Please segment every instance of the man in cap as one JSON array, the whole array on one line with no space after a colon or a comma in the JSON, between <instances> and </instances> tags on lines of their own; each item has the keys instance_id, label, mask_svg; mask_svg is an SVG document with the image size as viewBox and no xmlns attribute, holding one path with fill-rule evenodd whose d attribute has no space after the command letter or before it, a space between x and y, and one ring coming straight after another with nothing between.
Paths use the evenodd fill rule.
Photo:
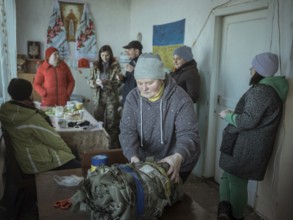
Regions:
<instances>
[{"instance_id":1,"label":"man in cap","mask_svg":"<svg viewBox=\"0 0 293 220\"><path fill-rule=\"evenodd\" d=\"M126 96L132 89L136 87L136 82L134 76L134 69L139 56L141 55L143 47L141 43L138 41L133 41L129 42L129 44L124 46L123 48L127 50L126 51L130 60L130 61L125 67L126 72L124 77L122 74L120 79L124 84L122 91L122 104L124 104Z\"/></svg>"}]
</instances>

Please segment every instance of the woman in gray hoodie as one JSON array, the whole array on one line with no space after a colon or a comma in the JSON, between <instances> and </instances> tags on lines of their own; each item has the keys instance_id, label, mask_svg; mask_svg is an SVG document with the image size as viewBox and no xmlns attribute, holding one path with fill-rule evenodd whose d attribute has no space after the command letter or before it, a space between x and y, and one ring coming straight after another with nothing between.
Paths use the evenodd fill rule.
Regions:
<instances>
[{"instance_id":1,"label":"woman in gray hoodie","mask_svg":"<svg viewBox=\"0 0 293 220\"><path fill-rule=\"evenodd\" d=\"M180 178L185 181L194 167L200 154L200 141L199 137L198 124L191 99L185 91L180 87L176 83L172 78L165 74L162 63L158 55L148 54L142 54L138 60L134 73L137 84L137 88L133 89L127 96L120 125L120 133L119 138L124 154L131 163L136 162L143 161L148 157L153 157L155 161L168 163L170 167L168 173L172 181L179 182Z\"/></svg>"}]
</instances>

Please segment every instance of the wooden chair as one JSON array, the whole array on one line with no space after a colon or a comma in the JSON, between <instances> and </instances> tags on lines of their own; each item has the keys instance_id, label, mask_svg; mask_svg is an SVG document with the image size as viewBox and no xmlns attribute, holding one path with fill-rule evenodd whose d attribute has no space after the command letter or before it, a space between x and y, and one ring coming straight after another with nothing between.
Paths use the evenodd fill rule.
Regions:
<instances>
[{"instance_id":1,"label":"wooden chair","mask_svg":"<svg viewBox=\"0 0 293 220\"><path fill-rule=\"evenodd\" d=\"M35 179L35 175L29 174L24 174L19 165L15 157L15 155L8 132L2 128L2 134L4 139L5 147L5 165L6 169L5 174L5 186L4 195L2 201L1 201L8 211L9 219L19 219L24 205L26 204L26 199L30 197L35 197L36 201L36 192Z\"/></svg>"},{"instance_id":2,"label":"wooden chair","mask_svg":"<svg viewBox=\"0 0 293 220\"><path fill-rule=\"evenodd\" d=\"M96 155L101 154L106 154L108 157L108 165L111 165L115 163L122 164L128 163L128 161L123 154L123 152L121 148L117 148L119 149L103 149L92 152L87 152L82 155L82 157L81 161L83 170L88 169L91 167L91 158Z\"/></svg>"}]
</instances>

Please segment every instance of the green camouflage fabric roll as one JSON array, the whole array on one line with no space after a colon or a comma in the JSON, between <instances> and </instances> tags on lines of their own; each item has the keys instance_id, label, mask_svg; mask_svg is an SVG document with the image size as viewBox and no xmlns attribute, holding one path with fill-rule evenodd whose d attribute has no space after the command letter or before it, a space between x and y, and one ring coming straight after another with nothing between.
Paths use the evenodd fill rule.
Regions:
<instances>
[{"instance_id":1,"label":"green camouflage fabric roll","mask_svg":"<svg viewBox=\"0 0 293 220\"><path fill-rule=\"evenodd\" d=\"M71 199L72 203L72 211L77 212L85 211L90 213L91 220L127 220L131 219L146 220L155 220L163 214L164 209L167 205L171 206L182 198L183 194L180 184L175 184L171 182L166 172L169 168L168 164L164 164L153 162L141 162L130 164L114 164L110 166L103 165L98 167L94 172L89 172L87 177L80 186L79 190L75 194Z\"/></svg>"}]
</instances>

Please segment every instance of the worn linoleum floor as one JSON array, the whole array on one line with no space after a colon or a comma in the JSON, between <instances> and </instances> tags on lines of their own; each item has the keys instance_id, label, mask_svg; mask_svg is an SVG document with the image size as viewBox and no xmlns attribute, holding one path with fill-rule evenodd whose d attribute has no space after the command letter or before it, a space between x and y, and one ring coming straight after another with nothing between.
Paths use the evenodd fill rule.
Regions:
<instances>
[{"instance_id":1,"label":"worn linoleum floor","mask_svg":"<svg viewBox=\"0 0 293 220\"><path fill-rule=\"evenodd\" d=\"M219 196L218 195L218 184L212 180L211 179L203 178L191 174L190 176L184 184L183 186L183 190L188 194L202 207L208 212L216 218L217 208ZM38 220L38 217L37 208L31 207L33 208L25 209L28 210L24 212L21 217L21 220ZM246 215L245 220L264 220L256 214L252 209L248 207L246 213ZM1 220L4 219L0 217Z\"/></svg>"},{"instance_id":2,"label":"worn linoleum floor","mask_svg":"<svg viewBox=\"0 0 293 220\"><path fill-rule=\"evenodd\" d=\"M183 187L185 192L189 194L193 199L195 201L208 212L213 215L216 220L218 201L219 201L218 188L218 184L211 179L207 178L202 178L192 174L190 176L184 184ZM263 220L263 218L262 218L255 213L255 212L249 207L248 206L245 215L245 220Z\"/></svg>"}]
</instances>

